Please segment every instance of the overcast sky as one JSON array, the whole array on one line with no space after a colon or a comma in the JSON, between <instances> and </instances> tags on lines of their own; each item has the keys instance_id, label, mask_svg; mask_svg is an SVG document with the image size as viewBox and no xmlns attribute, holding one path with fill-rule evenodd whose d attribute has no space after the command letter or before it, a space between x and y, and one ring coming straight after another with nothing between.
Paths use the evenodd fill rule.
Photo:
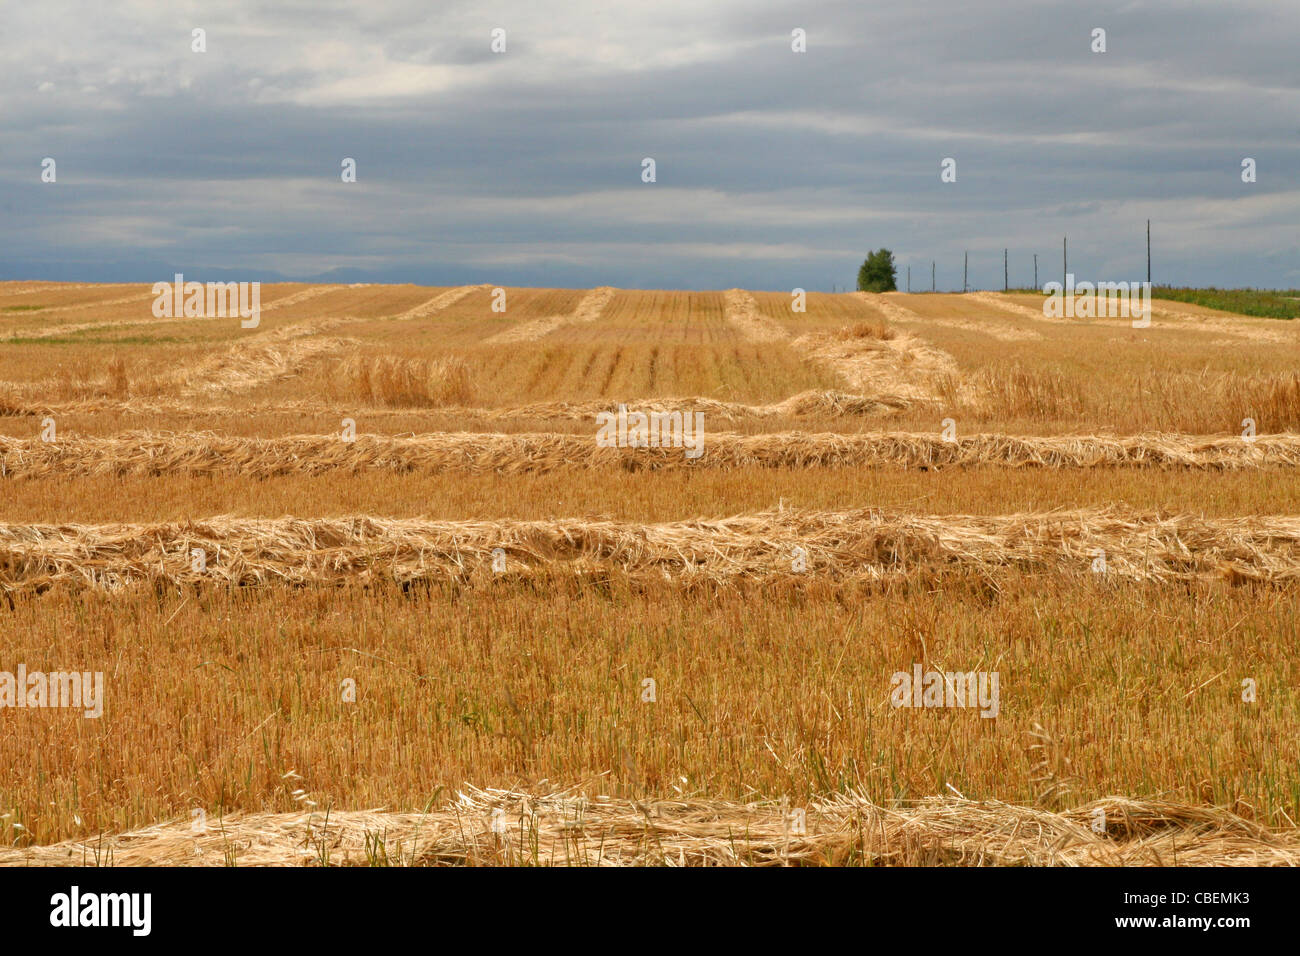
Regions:
<instances>
[{"instance_id":1,"label":"overcast sky","mask_svg":"<svg viewBox=\"0 0 1300 956\"><path fill-rule=\"evenodd\" d=\"M925 289L934 258L940 288L960 288L963 251L970 250L972 286L1002 287L1002 248L1010 247L1012 284L1031 285L1037 252L1040 284L1060 275L1062 235L1069 234L1071 272L1095 281L1145 278L1145 219L1153 220L1154 280L1173 284L1300 287L1300 4L1292 2L830 2L796 4L748 0L511 2L403 0L4 2L0 25L0 278L155 281L180 268L190 277L298 278L524 285L785 289L850 285L867 250L886 245ZM340 162L355 157L358 182L341 183ZM43 158L56 159L57 183L41 183ZM641 182L642 158L655 158L657 183ZM943 158L956 159L957 182L940 182ZM1257 161L1257 183L1242 183L1242 158ZM792 29L807 31L807 53L791 52ZM191 52L193 28L206 30L207 53ZM506 30L506 53L491 52L491 30ZM1091 52L1095 27L1106 29L1106 53Z\"/></svg>"}]
</instances>

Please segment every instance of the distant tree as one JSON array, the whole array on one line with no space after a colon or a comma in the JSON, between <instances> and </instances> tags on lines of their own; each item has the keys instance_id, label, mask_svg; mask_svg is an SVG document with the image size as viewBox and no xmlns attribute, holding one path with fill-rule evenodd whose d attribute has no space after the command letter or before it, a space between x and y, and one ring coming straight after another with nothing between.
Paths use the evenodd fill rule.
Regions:
<instances>
[{"instance_id":1,"label":"distant tree","mask_svg":"<svg viewBox=\"0 0 1300 956\"><path fill-rule=\"evenodd\" d=\"M870 253L858 271L857 287L859 291L878 292L896 291L896 269L892 252L884 248Z\"/></svg>"}]
</instances>

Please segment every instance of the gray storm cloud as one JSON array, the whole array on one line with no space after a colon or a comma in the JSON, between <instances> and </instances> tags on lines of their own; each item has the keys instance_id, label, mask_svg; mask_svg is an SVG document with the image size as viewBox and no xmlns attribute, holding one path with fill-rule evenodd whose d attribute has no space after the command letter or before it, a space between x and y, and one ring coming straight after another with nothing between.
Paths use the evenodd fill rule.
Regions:
<instances>
[{"instance_id":1,"label":"gray storm cloud","mask_svg":"<svg viewBox=\"0 0 1300 956\"><path fill-rule=\"evenodd\" d=\"M153 280L163 268L305 278L332 275L384 281L825 289L850 282L865 250L885 244L919 276L936 259L941 287L960 286L961 254L970 250L973 285L1001 286L1003 247L1011 248L1014 282L1028 284L1036 251L1042 278L1059 265L1060 236L1070 234L1072 270L1094 277L1136 278L1145 267L1145 219L1152 218L1157 282L1230 285L1300 286L1300 99L1292 49L1300 8L1274 3L933 3L873 9L859 3L787 4L723 3L332 3L51 2L7 8L0 30L0 208L9 227L0 234L0 277ZM40 183L42 158L57 159L58 183ZM939 182L942 158L957 159L957 183ZM340 182L342 158L357 159L358 183ZM1258 182L1241 183L1240 161L1257 160ZM657 183L641 183L641 159L656 159ZM791 52L790 31L807 30L807 53ZM1107 52L1090 51L1093 28L1106 29ZM192 29L206 30L207 53L191 52ZM495 27L506 29L506 53L488 49Z\"/></svg>"}]
</instances>

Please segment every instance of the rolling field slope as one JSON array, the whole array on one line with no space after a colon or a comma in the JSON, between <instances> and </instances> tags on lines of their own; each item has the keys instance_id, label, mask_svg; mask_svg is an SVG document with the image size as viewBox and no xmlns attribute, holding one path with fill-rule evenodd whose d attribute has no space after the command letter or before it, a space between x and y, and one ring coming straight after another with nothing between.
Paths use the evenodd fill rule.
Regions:
<instances>
[{"instance_id":1,"label":"rolling field slope","mask_svg":"<svg viewBox=\"0 0 1300 956\"><path fill-rule=\"evenodd\" d=\"M783 292L268 284L256 329L233 318L155 318L149 286L89 286L0 282L0 625L14 661L105 675L102 717L52 708L13 710L0 740L0 863L78 863L97 846L122 863L353 863L538 862L970 864L1300 864L1300 762L1294 733L1300 706L1300 326L1157 300L1149 329L1118 319L1048 319L1035 295L809 294L805 313ZM999 699L982 707L901 705L892 682L916 669L942 674L997 674ZM620 407L700 424L699 450L598 443L599 417ZM195 807L223 823L219 838L185 833ZM340 821L329 846L303 846L327 810ZM807 833L790 832L789 809L807 810Z\"/></svg>"}]
</instances>

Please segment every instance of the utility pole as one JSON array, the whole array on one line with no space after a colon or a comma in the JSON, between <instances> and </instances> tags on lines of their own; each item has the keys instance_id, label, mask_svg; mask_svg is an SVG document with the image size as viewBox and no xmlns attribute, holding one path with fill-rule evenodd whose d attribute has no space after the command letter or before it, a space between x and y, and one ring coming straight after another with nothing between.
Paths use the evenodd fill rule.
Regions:
<instances>
[{"instance_id":1,"label":"utility pole","mask_svg":"<svg viewBox=\"0 0 1300 956\"><path fill-rule=\"evenodd\" d=\"M1009 277L1008 254L1008 249L1004 248L1004 292L1009 291Z\"/></svg>"},{"instance_id":2,"label":"utility pole","mask_svg":"<svg viewBox=\"0 0 1300 956\"><path fill-rule=\"evenodd\" d=\"M911 270L909 265L907 272L907 289L908 293L911 293Z\"/></svg>"},{"instance_id":3,"label":"utility pole","mask_svg":"<svg viewBox=\"0 0 1300 956\"><path fill-rule=\"evenodd\" d=\"M1038 281L1038 260L1037 254L1034 254L1034 287L1036 290L1039 288Z\"/></svg>"},{"instance_id":4,"label":"utility pole","mask_svg":"<svg viewBox=\"0 0 1300 956\"><path fill-rule=\"evenodd\" d=\"M1064 291L1066 284L1066 277L1068 274L1068 237L1063 237L1063 273L1062 288Z\"/></svg>"},{"instance_id":5,"label":"utility pole","mask_svg":"<svg viewBox=\"0 0 1300 956\"><path fill-rule=\"evenodd\" d=\"M967 293L968 257L968 251L964 255L963 280L963 293Z\"/></svg>"},{"instance_id":6,"label":"utility pole","mask_svg":"<svg viewBox=\"0 0 1300 956\"><path fill-rule=\"evenodd\" d=\"M1147 280L1148 286L1151 282L1151 251L1150 228L1150 221L1148 218L1147 223Z\"/></svg>"},{"instance_id":7,"label":"utility pole","mask_svg":"<svg viewBox=\"0 0 1300 956\"><path fill-rule=\"evenodd\" d=\"M935 281L935 263L932 259L932 292L936 292Z\"/></svg>"}]
</instances>

